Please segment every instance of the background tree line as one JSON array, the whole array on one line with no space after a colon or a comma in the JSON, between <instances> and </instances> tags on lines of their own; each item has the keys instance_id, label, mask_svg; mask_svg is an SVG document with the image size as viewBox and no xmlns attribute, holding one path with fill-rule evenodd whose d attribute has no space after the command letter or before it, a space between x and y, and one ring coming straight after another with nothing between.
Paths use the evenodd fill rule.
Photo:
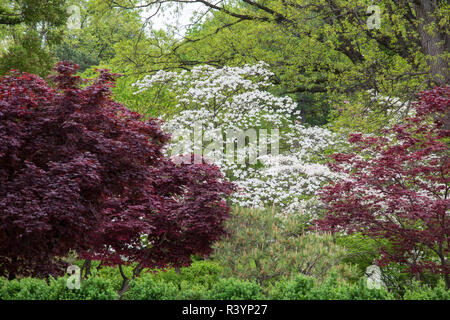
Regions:
<instances>
[{"instance_id":1,"label":"background tree line","mask_svg":"<svg viewBox=\"0 0 450 320\"><path fill-rule=\"evenodd\" d=\"M207 64L217 67L226 65L237 66L262 60L268 63L275 74L271 80L276 94L287 94L300 104L303 121L312 124L324 124L337 115L334 106L346 101L359 104L360 113L369 110L388 116L393 113L408 110L408 101L413 100L415 92L449 83L448 62L450 41L448 19L450 8L446 1L411 1L387 0L374 2L366 0L351 1L329 0L237 0L213 2L209 1L111 0L49 0L44 1L22 0L1 0L0 5L0 19L3 48L0 59L0 72L4 74L12 68L44 75L48 73L56 60L71 60L80 65L80 72L97 65L106 66L127 76L120 81L128 83L159 70L190 70L194 65ZM168 3L177 6L187 6L190 2L202 4L204 8L194 18L183 38L176 37L170 30L153 30L152 17L146 10L164 8ZM80 7L81 28L69 30L66 25L67 9L72 4ZM381 29L368 29L366 22L371 13L366 10L373 3L381 8ZM371 99L374 92L390 97L397 97L406 104L394 105L392 101L382 104ZM128 92L122 92L121 98L126 99Z\"/></svg>"}]
</instances>

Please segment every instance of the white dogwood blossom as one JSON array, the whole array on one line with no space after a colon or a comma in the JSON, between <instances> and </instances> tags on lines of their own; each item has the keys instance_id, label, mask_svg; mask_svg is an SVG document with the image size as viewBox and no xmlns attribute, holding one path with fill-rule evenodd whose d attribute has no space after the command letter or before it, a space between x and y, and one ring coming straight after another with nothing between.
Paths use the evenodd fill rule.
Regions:
<instances>
[{"instance_id":1,"label":"white dogwood blossom","mask_svg":"<svg viewBox=\"0 0 450 320\"><path fill-rule=\"evenodd\" d=\"M299 123L300 111L297 104L288 96L278 97L266 90L271 86L269 80L273 73L267 69L268 64L261 62L254 65L245 65L241 67L230 67L216 68L209 66L198 66L189 71L174 72L160 71L134 84L137 89L136 94L141 94L155 86L165 86L176 95L178 111L173 115L163 115L165 122L162 128L173 135L167 151L178 160L182 154L202 153L204 158L218 165L226 176L238 185L239 191L234 195L233 202L242 206L257 207L274 204L283 208L288 212L302 210L325 182L338 177L325 166L327 150L331 150L341 143L340 137L335 133L320 127L305 127Z\"/></svg>"},{"instance_id":2,"label":"white dogwood blossom","mask_svg":"<svg viewBox=\"0 0 450 320\"><path fill-rule=\"evenodd\" d=\"M289 147L278 155L269 154L258 157L263 166L257 170L248 171L236 182L245 190L235 195L233 202L244 206L261 207L268 204L272 204L284 208L286 212L305 211L310 204L317 201L315 196L324 183L341 178L338 174L330 170L326 164L326 159L327 150L333 150L342 144L340 137L328 130L318 127L307 128L299 124L289 126L289 130L279 139Z\"/></svg>"}]
</instances>

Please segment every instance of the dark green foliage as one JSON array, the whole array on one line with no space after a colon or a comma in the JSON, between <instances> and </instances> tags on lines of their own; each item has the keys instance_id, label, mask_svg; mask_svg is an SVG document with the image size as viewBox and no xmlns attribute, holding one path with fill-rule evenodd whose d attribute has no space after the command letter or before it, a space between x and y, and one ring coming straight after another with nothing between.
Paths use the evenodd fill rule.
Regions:
<instances>
[{"instance_id":1,"label":"dark green foliage","mask_svg":"<svg viewBox=\"0 0 450 320\"><path fill-rule=\"evenodd\" d=\"M10 45L5 53L0 54L0 74L5 74L12 69L29 72L42 76L46 76L56 62L48 48L41 46L41 40L38 34L32 31L28 31L27 33L17 36L15 42Z\"/></svg>"},{"instance_id":2,"label":"dark green foliage","mask_svg":"<svg viewBox=\"0 0 450 320\"><path fill-rule=\"evenodd\" d=\"M194 263L189 267L181 268L180 273L180 278L185 282L191 284L199 285L203 286L207 288L211 288L220 278L224 269L220 265L215 262L203 261L199 261Z\"/></svg>"},{"instance_id":3,"label":"dark green foliage","mask_svg":"<svg viewBox=\"0 0 450 320\"><path fill-rule=\"evenodd\" d=\"M314 288L314 279L300 274L295 277L295 279L291 280L282 279L273 286L270 291L270 295L271 299L280 300L298 300L305 299L306 295Z\"/></svg>"},{"instance_id":4,"label":"dark green foliage","mask_svg":"<svg viewBox=\"0 0 450 320\"><path fill-rule=\"evenodd\" d=\"M377 250L377 245L375 241L358 233L354 233L356 234L338 236L336 240L337 244L341 245L347 249L347 254L344 258L343 261L357 266L361 273L364 273L367 267L373 264L373 261L379 257Z\"/></svg>"},{"instance_id":5,"label":"dark green foliage","mask_svg":"<svg viewBox=\"0 0 450 320\"><path fill-rule=\"evenodd\" d=\"M388 293L384 288L378 289L369 289L366 284L365 278L361 278L357 283L353 284L338 281L338 275L336 272L332 272L327 280L321 284L317 284L313 278L302 275L297 275L294 280L288 281L281 281L275 284L269 294L271 299L290 300L382 300L393 299L393 295Z\"/></svg>"},{"instance_id":6,"label":"dark green foliage","mask_svg":"<svg viewBox=\"0 0 450 320\"><path fill-rule=\"evenodd\" d=\"M408 288L407 289L403 297L404 300L450 300L450 290L446 289L445 282L441 279L436 286L432 287L422 284L418 282L413 282L413 285Z\"/></svg>"},{"instance_id":7,"label":"dark green foliage","mask_svg":"<svg viewBox=\"0 0 450 320\"><path fill-rule=\"evenodd\" d=\"M167 300L176 299L178 291L178 289L173 283L160 280L151 275L145 275L135 280L130 282L130 287L128 291L121 297L125 300Z\"/></svg>"},{"instance_id":8,"label":"dark green foliage","mask_svg":"<svg viewBox=\"0 0 450 320\"><path fill-rule=\"evenodd\" d=\"M100 63L100 59L94 54L89 50L84 49L86 48L79 48L77 49L65 42L57 47L55 51L56 55L60 61L64 61L68 60L72 61L80 66L79 72L84 72L88 68L92 66L96 66Z\"/></svg>"},{"instance_id":9,"label":"dark green foliage","mask_svg":"<svg viewBox=\"0 0 450 320\"><path fill-rule=\"evenodd\" d=\"M229 278L227 279L221 279L212 289L210 294L210 298L216 300L254 300L263 299L264 297L261 291L261 287L257 283L234 278Z\"/></svg>"},{"instance_id":10,"label":"dark green foliage","mask_svg":"<svg viewBox=\"0 0 450 320\"><path fill-rule=\"evenodd\" d=\"M56 279L50 278L47 284L46 280L41 279L29 278L18 279L10 281L2 280L0 290L0 300L113 300L118 298L118 294L113 288L111 279L101 278L97 276L93 276L86 280L81 282L81 288L72 290L67 288L67 277L63 277Z\"/></svg>"},{"instance_id":11,"label":"dark green foliage","mask_svg":"<svg viewBox=\"0 0 450 320\"><path fill-rule=\"evenodd\" d=\"M209 299L209 290L219 281L222 274L223 268L214 262L206 261L196 261L189 267L182 267L177 271L173 268L162 270L149 271L130 283L130 289L124 294L123 299L152 300L184 299L193 300ZM115 289L119 289L122 280L116 268L106 267L99 270L99 274L107 276L114 282ZM131 270L123 269L126 274L131 274Z\"/></svg>"},{"instance_id":12,"label":"dark green foliage","mask_svg":"<svg viewBox=\"0 0 450 320\"><path fill-rule=\"evenodd\" d=\"M445 289L445 282L439 281L435 287L426 286L422 283L414 282L408 287L404 287L404 295L395 295L383 288L377 289L368 288L366 284L366 278L361 278L355 284L339 280L336 270L332 271L325 281L320 282L313 278L300 274L289 280L284 278L268 287L262 287L257 283L237 278L220 277L216 272L221 269L206 260L194 265L192 269L188 267L177 272L173 269L163 272L146 272L140 277L130 282L130 288L123 296L123 300L259 300L263 299L278 300L393 300L397 299L412 300L450 300L450 291ZM4 278L0 279L0 300L118 300L116 279L117 273L116 268L106 267L94 272L88 279L82 281L80 290L71 290L66 287L67 276L56 279L51 278L47 281L33 278L25 278L8 281ZM218 279L210 284L212 278ZM194 277L198 270L198 277Z\"/></svg>"},{"instance_id":13,"label":"dark green foliage","mask_svg":"<svg viewBox=\"0 0 450 320\"><path fill-rule=\"evenodd\" d=\"M0 76L12 69L37 74L41 76L46 76L50 71L56 60L53 53L53 47L61 41L68 16L66 11L68 0L10 0L8 1L0 1Z\"/></svg>"},{"instance_id":14,"label":"dark green foliage","mask_svg":"<svg viewBox=\"0 0 450 320\"><path fill-rule=\"evenodd\" d=\"M8 281L4 280L0 282L0 300L49 300L51 295L51 289L44 280L40 279L30 278L24 278L20 280L14 280Z\"/></svg>"},{"instance_id":15,"label":"dark green foliage","mask_svg":"<svg viewBox=\"0 0 450 320\"><path fill-rule=\"evenodd\" d=\"M301 111L301 121L310 125L323 125L327 123L331 107L330 103L327 100L327 95L323 94L299 93L294 96L295 101L297 102Z\"/></svg>"},{"instance_id":16,"label":"dark green foliage","mask_svg":"<svg viewBox=\"0 0 450 320\"><path fill-rule=\"evenodd\" d=\"M50 285L52 293L50 296L50 300L113 300L118 299L119 296L113 287L113 283L110 279L93 276L81 282L81 287L79 290L75 289L67 289L66 277L55 280L50 280Z\"/></svg>"}]
</instances>

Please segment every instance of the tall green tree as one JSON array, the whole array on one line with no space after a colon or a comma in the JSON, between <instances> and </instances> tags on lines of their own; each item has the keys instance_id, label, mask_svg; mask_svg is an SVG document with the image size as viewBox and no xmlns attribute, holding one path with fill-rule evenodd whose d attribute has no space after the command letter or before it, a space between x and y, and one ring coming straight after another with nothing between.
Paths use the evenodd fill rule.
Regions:
<instances>
[{"instance_id":1,"label":"tall green tree","mask_svg":"<svg viewBox=\"0 0 450 320\"><path fill-rule=\"evenodd\" d=\"M80 72L90 67L98 65L101 63L108 64L122 49L125 42L138 37L142 29L141 10L137 9L129 10L111 7L105 0L74 0L71 4L78 7L80 22L78 27L67 30L63 42L56 47L56 54L60 60L70 60L80 65ZM130 3L136 5L139 1L130 1Z\"/></svg>"},{"instance_id":2,"label":"tall green tree","mask_svg":"<svg viewBox=\"0 0 450 320\"><path fill-rule=\"evenodd\" d=\"M61 41L68 15L66 1L64 0L0 0L0 39L1 43L0 58L0 74L4 74L11 69L16 69L41 75L45 75L49 72L55 61L52 51L53 46Z\"/></svg>"},{"instance_id":3,"label":"tall green tree","mask_svg":"<svg viewBox=\"0 0 450 320\"><path fill-rule=\"evenodd\" d=\"M395 107L389 103L381 105L372 99L368 89L381 94L398 97L405 101L412 100L416 91L437 85L449 83L448 62L450 41L448 17L450 9L447 1L437 0L381 0L377 1L361 0L350 1L338 0L250 0L214 1L146 0L141 6L158 6L167 2L178 3L201 3L213 14L194 27L186 36L183 42L174 46L171 53L176 59L168 60L172 68L187 67L197 64L206 63L214 65L232 62L237 64L262 59L270 63L277 76L274 80L283 92L297 95L299 100L307 100L311 96L319 100L330 99L338 102L351 97L374 109L384 112ZM113 7L129 8L129 0L108 0ZM375 21L379 12L380 24L372 27L371 21Z\"/></svg>"}]
</instances>

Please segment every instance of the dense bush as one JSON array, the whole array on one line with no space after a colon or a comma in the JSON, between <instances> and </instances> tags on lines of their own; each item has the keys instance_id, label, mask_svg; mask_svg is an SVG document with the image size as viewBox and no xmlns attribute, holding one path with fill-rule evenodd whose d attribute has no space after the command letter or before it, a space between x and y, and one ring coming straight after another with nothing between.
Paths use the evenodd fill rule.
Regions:
<instances>
[{"instance_id":1,"label":"dense bush","mask_svg":"<svg viewBox=\"0 0 450 320\"><path fill-rule=\"evenodd\" d=\"M48 300L52 296L51 287L44 281L46 280L31 278L24 278L20 280L15 279L15 280L8 281L3 279L0 283L0 300Z\"/></svg>"},{"instance_id":2,"label":"dense bush","mask_svg":"<svg viewBox=\"0 0 450 320\"><path fill-rule=\"evenodd\" d=\"M356 265L361 272L364 272L379 256L378 248L376 241L359 233L352 233L354 234L336 235L336 243L346 248L347 255L343 259L344 263L345 262Z\"/></svg>"},{"instance_id":3,"label":"dense bush","mask_svg":"<svg viewBox=\"0 0 450 320\"><path fill-rule=\"evenodd\" d=\"M177 298L178 290L177 286L170 282L166 282L159 280L154 277L150 275L144 275L130 282L130 286L127 292L123 295L123 299L128 300L169 300Z\"/></svg>"},{"instance_id":4,"label":"dense bush","mask_svg":"<svg viewBox=\"0 0 450 320\"><path fill-rule=\"evenodd\" d=\"M192 300L207 299L209 296L209 290L221 279L223 268L216 263L209 261L195 261L190 266L177 269L172 268L164 269L146 270L142 276L131 281L129 290L124 294L123 299L159 299L158 296L162 299L194 299ZM97 272L113 280L117 291L120 286L121 278L116 268L105 267ZM132 270L129 268L123 271L131 276Z\"/></svg>"},{"instance_id":5,"label":"dense bush","mask_svg":"<svg viewBox=\"0 0 450 320\"><path fill-rule=\"evenodd\" d=\"M405 292L403 298L406 300L450 300L450 290L447 289L444 281L441 279L436 286L432 287L420 283L415 281L412 286L408 287Z\"/></svg>"},{"instance_id":6,"label":"dense bush","mask_svg":"<svg viewBox=\"0 0 450 320\"><path fill-rule=\"evenodd\" d=\"M261 291L261 287L257 283L239 279L237 278L224 278L226 279L221 279L216 283L212 289L210 294L210 298L216 300L252 300L263 299L264 297Z\"/></svg>"},{"instance_id":7,"label":"dense bush","mask_svg":"<svg viewBox=\"0 0 450 320\"><path fill-rule=\"evenodd\" d=\"M181 280L178 285L174 282L170 281L166 281L162 278L151 274L147 274L130 282L130 289L124 294L123 299L138 300L165 300L182 299L203 300L207 299L222 300L251 300L264 298L261 292L261 287L256 283L234 278L221 278L214 282L209 288L207 284L203 284L196 281L191 282L186 280ZM180 275L180 279L184 278Z\"/></svg>"},{"instance_id":8,"label":"dense bush","mask_svg":"<svg viewBox=\"0 0 450 320\"><path fill-rule=\"evenodd\" d=\"M442 279L433 286L428 286L421 282L414 282L410 284L404 282L402 290L393 292L382 286L378 289L368 287L366 276L350 282L342 278L341 273L337 268L332 268L322 280L302 274L295 274L289 278L284 277L262 286L255 282L242 279L238 277L229 277L222 274L222 267L218 266L216 262L206 261L196 261L191 266L178 269L171 268L164 270L159 269L151 270L145 269L141 276L130 281L128 291L122 294L122 299L129 300L250 300L260 299L281 300L389 300L394 299L417 300L450 300L450 291L445 288L445 284ZM93 269L91 276L81 282L81 289L67 289L67 276L55 279L51 277L47 281L42 279L30 278L17 279L8 281L4 278L0 278L0 300L115 300L120 298L118 292L122 279L117 269L112 267L103 267L99 270ZM132 267L124 267L123 271L128 274L132 274Z\"/></svg>"},{"instance_id":9,"label":"dense bush","mask_svg":"<svg viewBox=\"0 0 450 320\"><path fill-rule=\"evenodd\" d=\"M202 260L200 261L194 261L189 267L182 267L178 269L172 268L160 269L146 270L145 274L153 276L156 279L173 283L179 287L183 281L192 284L197 284L209 288L222 277L223 268L217 264L219 263L208 260ZM112 277L116 276L117 272L114 268L114 272L108 272ZM104 270L110 268L106 267L98 272L104 272Z\"/></svg>"},{"instance_id":10,"label":"dense bush","mask_svg":"<svg viewBox=\"0 0 450 320\"><path fill-rule=\"evenodd\" d=\"M448 64L450 6L447 1L371 1L217 0L128 0L0 0L0 299L78 300L103 299L364 299L450 299L450 76ZM189 26L158 28L158 14L183 10L185 3L200 3L207 12L194 12ZM81 267L81 289L69 290L65 270L68 265ZM86 75L76 75L79 65L61 60L45 80L56 59L78 59ZM239 205L230 221L230 205ZM150 18L147 9L158 9ZM108 72L107 66L125 76Z\"/></svg>"},{"instance_id":11,"label":"dense bush","mask_svg":"<svg viewBox=\"0 0 450 320\"><path fill-rule=\"evenodd\" d=\"M205 300L210 299L210 290L209 288L202 285L195 283L191 283L187 281L182 281L180 285L180 289L177 296L177 299L182 300Z\"/></svg>"},{"instance_id":12,"label":"dense bush","mask_svg":"<svg viewBox=\"0 0 450 320\"><path fill-rule=\"evenodd\" d=\"M55 279L50 279L50 289L52 293L50 297L51 300L114 300L120 298L114 287L113 282L109 279L96 276L92 276L81 282L81 289L67 289L67 279L66 277Z\"/></svg>"},{"instance_id":13,"label":"dense bush","mask_svg":"<svg viewBox=\"0 0 450 320\"><path fill-rule=\"evenodd\" d=\"M185 283L202 285L207 288L211 288L220 278L223 272L223 267L216 262L206 261L199 261L194 263L190 266L181 268L180 273L180 277Z\"/></svg>"},{"instance_id":14,"label":"dense bush","mask_svg":"<svg viewBox=\"0 0 450 320\"><path fill-rule=\"evenodd\" d=\"M336 272L332 272L325 282L318 284L314 278L299 274L292 280L283 280L276 283L270 291L269 295L271 299L290 300L380 300L391 299L394 297L384 289L369 289L366 284L366 278L361 278L358 282L354 284L338 281L338 276Z\"/></svg>"},{"instance_id":15,"label":"dense bush","mask_svg":"<svg viewBox=\"0 0 450 320\"><path fill-rule=\"evenodd\" d=\"M404 295L395 295L389 292L383 287L379 289L369 288L365 276L355 283L339 280L338 273L334 269L324 281L320 282L315 278L299 274L291 279L283 278L265 287L253 282L237 278L220 278L210 287L201 283L178 279L174 281L165 278L159 274L149 273L131 281L129 290L123 294L122 299L131 300L257 300L263 299L278 300L390 300L394 299L415 300L450 300L450 291L445 288L445 283L441 280L436 286L431 287L415 281L411 286L404 287ZM12 280L0 279L0 300L113 300L120 299L112 279L95 275L81 283L81 289L68 289L66 285L67 277L63 277L56 279L51 278L48 283L43 279L25 278Z\"/></svg>"},{"instance_id":16,"label":"dense bush","mask_svg":"<svg viewBox=\"0 0 450 320\"><path fill-rule=\"evenodd\" d=\"M113 300L119 297L116 290L114 290L112 282L108 279L93 276L86 280L81 282L81 288L72 290L67 288L67 277L63 277L56 279L51 278L47 281L42 279L28 278L17 279L9 281L2 280L0 290L0 300Z\"/></svg>"}]
</instances>

